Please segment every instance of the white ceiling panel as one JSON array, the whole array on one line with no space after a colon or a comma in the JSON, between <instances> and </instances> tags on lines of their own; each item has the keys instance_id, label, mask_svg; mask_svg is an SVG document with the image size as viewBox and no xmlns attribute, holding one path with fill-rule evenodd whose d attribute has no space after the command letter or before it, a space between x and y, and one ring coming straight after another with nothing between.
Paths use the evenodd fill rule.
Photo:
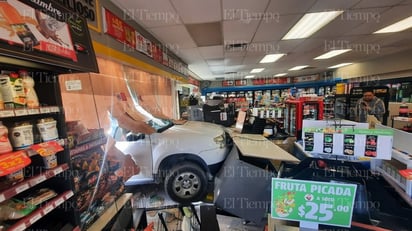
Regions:
<instances>
[{"instance_id":1,"label":"white ceiling panel","mask_svg":"<svg viewBox=\"0 0 412 231\"><path fill-rule=\"evenodd\" d=\"M374 36L372 33L387 26L400 20L406 18L406 15L412 16L412 5L405 5L401 6L398 6L390 8L384 8L380 13L378 17L378 20L370 23L365 23L355 28L351 31L346 34L348 35L355 35L368 34L372 36Z\"/></svg>"},{"instance_id":2,"label":"white ceiling panel","mask_svg":"<svg viewBox=\"0 0 412 231\"><path fill-rule=\"evenodd\" d=\"M392 6L400 3L404 1L405 0L362 0L352 8L364 8L379 7Z\"/></svg>"},{"instance_id":3,"label":"white ceiling panel","mask_svg":"<svg viewBox=\"0 0 412 231\"><path fill-rule=\"evenodd\" d=\"M224 60L224 65L228 66L233 65L241 65L243 62L243 57L241 56L239 57L226 57Z\"/></svg>"},{"instance_id":4,"label":"white ceiling panel","mask_svg":"<svg viewBox=\"0 0 412 231\"><path fill-rule=\"evenodd\" d=\"M247 21L259 19L270 15L265 13L265 11L268 5L269 0L261 0L257 1L245 0L222 0L223 12L223 20L236 20Z\"/></svg>"},{"instance_id":5,"label":"white ceiling panel","mask_svg":"<svg viewBox=\"0 0 412 231\"><path fill-rule=\"evenodd\" d=\"M223 54L223 46L209 46L207 47L199 47L200 54L201 54L204 59L215 59L219 58L223 59L224 55Z\"/></svg>"},{"instance_id":6,"label":"white ceiling panel","mask_svg":"<svg viewBox=\"0 0 412 231\"><path fill-rule=\"evenodd\" d=\"M199 48L190 48L186 49L179 49L177 53L175 54L182 58L182 60L186 62L187 63L195 63L194 60L197 62L204 63L203 58L200 53L198 49Z\"/></svg>"},{"instance_id":7,"label":"white ceiling panel","mask_svg":"<svg viewBox=\"0 0 412 231\"><path fill-rule=\"evenodd\" d=\"M153 0L149 1L143 0L115 0L113 2L121 7L129 16L131 18L138 22L141 25L146 28L180 24L181 22L178 15L169 1L159 0Z\"/></svg>"},{"instance_id":8,"label":"white ceiling panel","mask_svg":"<svg viewBox=\"0 0 412 231\"><path fill-rule=\"evenodd\" d=\"M221 5L220 0L206 0L208 1L200 0L171 0L173 5L180 16L181 20L186 24L204 23L209 22L214 22L222 20L221 9Z\"/></svg>"},{"instance_id":9,"label":"white ceiling panel","mask_svg":"<svg viewBox=\"0 0 412 231\"><path fill-rule=\"evenodd\" d=\"M207 59L206 61L209 66L224 66L225 64L225 60L223 59Z\"/></svg>"},{"instance_id":10,"label":"white ceiling panel","mask_svg":"<svg viewBox=\"0 0 412 231\"><path fill-rule=\"evenodd\" d=\"M310 12L318 12L336 10L345 10L350 8L351 7L356 5L361 0L317 0L315 4L307 11Z\"/></svg>"},{"instance_id":11,"label":"white ceiling panel","mask_svg":"<svg viewBox=\"0 0 412 231\"><path fill-rule=\"evenodd\" d=\"M296 14L292 14L290 15L280 15L276 18L269 20L264 19L260 24L257 30L256 34L253 39L254 42L279 41L288 31L301 17L301 15Z\"/></svg>"},{"instance_id":12,"label":"white ceiling panel","mask_svg":"<svg viewBox=\"0 0 412 231\"><path fill-rule=\"evenodd\" d=\"M269 5L267 12L270 12L274 14L284 15L289 14L295 14L302 13L302 14L308 11L316 1L317 0L286 0L288 1L282 0L272 0Z\"/></svg>"},{"instance_id":13,"label":"white ceiling panel","mask_svg":"<svg viewBox=\"0 0 412 231\"><path fill-rule=\"evenodd\" d=\"M248 23L240 21L223 21L223 35L224 43L231 43L239 41L242 41L251 42L252 39L256 31L257 27L259 23L258 21L251 21Z\"/></svg>"}]
</instances>

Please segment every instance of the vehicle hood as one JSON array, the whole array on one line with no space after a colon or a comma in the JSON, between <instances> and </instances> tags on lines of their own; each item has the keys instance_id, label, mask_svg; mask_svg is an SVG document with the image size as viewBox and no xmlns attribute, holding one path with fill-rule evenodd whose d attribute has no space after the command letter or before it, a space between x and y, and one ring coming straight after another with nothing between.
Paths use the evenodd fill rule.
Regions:
<instances>
[{"instance_id":1,"label":"vehicle hood","mask_svg":"<svg viewBox=\"0 0 412 231\"><path fill-rule=\"evenodd\" d=\"M167 148L169 153L189 153L198 154L202 152L202 151L219 148L219 145L213 139L223 134L224 130L222 126L216 124L199 121L188 121L181 125L175 125L172 127L161 133L152 134L152 142L154 145L154 153L161 152L165 151Z\"/></svg>"}]
</instances>

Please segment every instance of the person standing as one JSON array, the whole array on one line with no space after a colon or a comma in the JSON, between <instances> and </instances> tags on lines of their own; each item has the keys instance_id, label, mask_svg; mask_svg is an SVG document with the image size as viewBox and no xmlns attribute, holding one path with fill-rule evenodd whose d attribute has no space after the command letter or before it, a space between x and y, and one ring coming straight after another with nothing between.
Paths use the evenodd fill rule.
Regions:
<instances>
[{"instance_id":1,"label":"person standing","mask_svg":"<svg viewBox=\"0 0 412 231\"><path fill-rule=\"evenodd\" d=\"M375 96L373 90L369 89L367 89L363 91L363 97L357 101L355 108L355 121L360 122L367 122L367 119L368 115L372 115L376 117L376 119L377 119L382 122L383 118L383 114L384 115L386 111L384 103L382 100Z\"/></svg>"}]
</instances>

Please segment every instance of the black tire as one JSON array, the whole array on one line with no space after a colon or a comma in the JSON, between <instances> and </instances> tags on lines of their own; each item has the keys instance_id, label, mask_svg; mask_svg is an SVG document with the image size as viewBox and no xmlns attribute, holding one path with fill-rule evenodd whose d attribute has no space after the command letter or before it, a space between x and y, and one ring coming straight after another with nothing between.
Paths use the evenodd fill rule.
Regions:
<instances>
[{"instance_id":1,"label":"black tire","mask_svg":"<svg viewBox=\"0 0 412 231\"><path fill-rule=\"evenodd\" d=\"M166 175L164 183L166 192L171 199L179 203L184 204L189 204L193 202L200 201L206 197L207 191L207 176L204 170L194 163L188 162L183 162L171 168L171 169Z\"/></svg>"}]
</instances>

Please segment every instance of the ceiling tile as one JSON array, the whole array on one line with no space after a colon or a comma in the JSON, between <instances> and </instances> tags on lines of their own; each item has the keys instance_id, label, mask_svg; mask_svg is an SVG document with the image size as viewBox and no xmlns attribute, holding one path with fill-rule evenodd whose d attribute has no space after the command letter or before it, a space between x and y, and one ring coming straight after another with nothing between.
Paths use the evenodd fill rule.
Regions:
<instances>
[{"instance_id":1,"label":"ceiling tile","mask_svg":"<svg viewBox=\"0 0 412 231\"><path fill-rule=\"evenodd\" d=\"M346 35L354 35L371 34L376 31L400 20L406 18L405 14L411 16L412 9L412 5L401 5L403 6L399 6L388 8L377 8L382 10L380 10L376 20L368 23L364 23L350 31L351 32L346 33Z\"/></svg>"},{"instance_id":2,"label":"ceiling tile","mask_svg":"<svg viewBox=\"0 0 412 231\"><path fill-rule=\"evenodd\" d=\"M269 5L267 12L271 12L271 13L280 15L293 14L305 13L316 1L317 0L303 0L305 1L299 0L287 0L289 1L276 0L278 1L272 0Z\"/></svg>"},{"instance_id":3,"label":"ceiling tile","mask_svg":"<svg viewBox=\"0 0 412 231\"><path fill-rule=\"evenodd\" d=\"M129 18L134 20L143 27L148 28L161 26L181 24L181 22L178 15L169 1L159 0L153 0L149 1L145 0L114 0L113 3L117 5L126 13L127 13Z\"/></svg>"},{"instance_id":4,"label":"ceiling tile","mask_svg":"<svg viewBox=\"0 0 412 231\"><path fill-rule=\"evenodd\" d=\"M203 58L206 59L213 59L222 58L222 60L224 56L223 53L223 46L209 46L207 47L199 47L199 51Z\"/></svg>"},{"instance_id":5,"label":"ceiling tile","mask_svg":"<svg viewBox=\"0 0 412 231\"><path fill-rule=\"evenodd\" d=\"M233 65L241 65L243 62L243 57L228 57L224 59L224 65L228 66Z\"/></svg>"},{"instance_id":6,"label":"ceiling tile","mask_svg":"<svg viewBox=\"0 0 412 231\"><path fill-rule=\"evenodd\" d=\"M240 20L246 22L253 20L257 20L264 17L269 17L270 15L269 13L265 13L265 10L268 5L269 0L261 0L257 1L245 0L222 0L223 12L223 20Z\"/></svg>"},{"instance_id":7,"label":"ceiling tile","mask_svg":"<svg viewBox=\"0 0 412 231\"><path fill-rule=\"evenodd\" d=\"M323 11L340 10L345 10L351 8L351 7L356 5L361 0L317 0L315 4L307 11L310 12L319 12Z\"/></svg>"},{"instance_id":8,"label":"ceiling tile","mask_svg":"<svg viewBox=\"0 0 412 231\"><path fill-rule=\"evenodd\" d=\"M379 7L392 6L400 3L404 1L405 0L362 0L352 8L364 8Z\"/></svg>"},{"instance_id":9,"label":"ceiling tile","mask_svg":"<svg viewBox=\"0 0 412 231\"><path fill-rule=\"evenodd\" d=\"M187 49L179 49L179 52L175 55L177 55L182 58L182 60L189 64L202 61L203 59L203 58L200 53L198 48L189 48Z\"/></svg>"},{"instance_id":10,"label":"ceiling tile","mask_svg":"<svg viewBox=\"0 0 412 231\"><path fill-rule=\"evenodd\" d=\"M201 0L171 0L173 5L180 16L181 20L186 24L201 23L221 21L222 20L221 11L221 7L220 0L209 0L205 1Z\"/></svg>"},{"instance_id":11,"label":"ceiling tile","mask_svg":"<svg viewBox=\"0 0 412 231\"><path fill-rule=\"evenodd\" d=\"M223 59L206 59L207 64L210 66L224 66L225 64L225 60Z\"/></svg>"},{"instance_id":12,"label":"ceiling tile","mask_svg":"<svg viewBox=\"0 0 412 231\"><path fill-rule=\"evenodd\" d=\"M223 38L222 33L221 22L212 22L212 23L190 24L186 24L186 27L189 33L198 46L205 46L222 45L223 43Z\"/></svg>"},{"instance_id":13,"label":"ceiling tile","mask_svg":"<svg viewBox=\"0 0 412 231\"><path fill-rule=\"evenodd\" d=\"M224 44L230 43L247 42L247 43L251 42L252 38L254 35L256 31L257 27L259 23L258 21L250 21L250 23L246 23L241 21L224 21L223 24L223 34Z\"/></svg>"},{"instance_id":14,"label":"ceiling tile","mask_svg":"<svg viewBox=\"0 0 412 231\"><path fill-rule=\"evenodd\" d=\"M311 36L313 38L325 38L338 37L351 32L356 28L364 24L370 27L376 26L379 21L380 14L389 8L369 8L367 9L353 9L347 10L328 24ZM364 32L361 34L369 34L368 32ZM336 30L337 27L340 30Z\"/></svg>"},{"instance_id":15,"label":"ceiling tile","mask_svg":"<svg viewBox=\"0 0 412 231\"><path fill-rule=\"evenodd\" d=\"M150 29L154 36L160 40L164 45L169 45L173 47L179 47L180 49L187 48L191 48L196 47L196 45L189 34L186 29L183 25L175 25L177 26L159 27Z\"/></svg>"},{"instance_id":16,"label":"ceiling tile","mask_svg":"<svg viewBox=\"0 0 412 231\"><path fill-rule=\"evenodd\" d=\"M302 16L303 15L294 14L290 14L292 15L279 15L279 17L269 20L262 20L262 21L259 26L253 39L254 42L256 42L279 41L288 31Z\"/></svg>"}]
</instances>

